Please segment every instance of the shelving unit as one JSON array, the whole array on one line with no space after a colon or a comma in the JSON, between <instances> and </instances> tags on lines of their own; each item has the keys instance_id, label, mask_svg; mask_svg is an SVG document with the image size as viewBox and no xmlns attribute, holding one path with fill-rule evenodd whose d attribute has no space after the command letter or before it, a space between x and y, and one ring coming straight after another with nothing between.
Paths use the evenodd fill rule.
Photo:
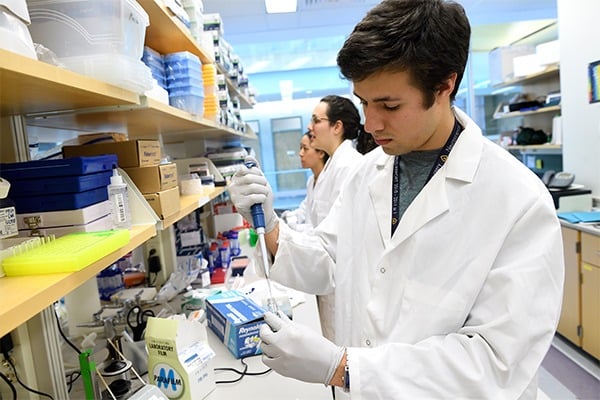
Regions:
<instances>
[{"instance_id":1,"label":"shelving unit","mask_svg":"<svg viewBox=\"0 0 600 400\"><path fill-rule=\"evenodd\" d=\"M534 94L535 97L545 96L549 93L559 91L560 87L559 65L550 65L543 71L530 75L513 79L494 86L497 89L513 86L520 86L522 93ZM552 117L561 110L560 104L540 107L536 109L531 110L508 112L503 111L505 104L499 104L493 115L493 119L517 118L521 117L525 119L523 125L531 126L537 129L542 129L547 132L551 132L552 124Z\"/></svg>"},{"instance_id":2,"label":"shelving unit","mask_svg":"<svg viewBox=\"0 0 600 400\"><path fill-rule=\"evenodd\" d=\"M131 138L155 138L167 143L204 139L223 140L256 138L253 132L243 133L222 126L142 95L48 64L0 49L0 120L12 119L24 121L24 125L83 132L98 131L99 127L117 127ZM181 207L179 212L155 223L136 224L131 230L131 240L126 246L77 272L60 274L0 278L0 337L14 330L70 292L96 276L99 272L193 211L209 202L224 192L225 188L219 187L201 196L184 196L180 197ZM198 55L203 62L213 62L210 56L195 42L186 29L159 0L140 0L139 2L149 15L150 21L146 36L146 44L164 53L186 50ZM12 136L15 143L28 142L18 135L27 135L21 131L2 132L3 139ZM239 98L244 107L251 107L250 101L246 98L229 82L229 89ZM24 161L17 159L4 159L3 162Z\"/></svg>"},{"instance_id":3,"label":"shelving unit","mask_svg":"<svg viewBox=\"0 0 600 400\"><path fill-rule=\"evenodd\" d=\"M186 51L190 52L198 56L203 64L208 63L214 63L214 57L199 46L181 22L176 16L174 16L162 2L155 0L140 0L138 1L148 14L150 19L151 23L146 32L146 45L152 48L162 54L173 52ZM239 98L242 110L252 108L252 103L227 76L221 65L217 65L218 71L226 76L226 80L229 90L233 97Z\"/></svg>"}]
</instances>

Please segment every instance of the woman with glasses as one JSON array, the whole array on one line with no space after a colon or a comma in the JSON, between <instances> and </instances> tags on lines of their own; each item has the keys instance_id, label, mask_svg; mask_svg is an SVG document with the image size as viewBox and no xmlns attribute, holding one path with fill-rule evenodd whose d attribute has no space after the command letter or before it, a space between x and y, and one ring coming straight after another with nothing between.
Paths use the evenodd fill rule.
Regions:
<instances>
[{"instance_id":1,"label":"woman with glasses","mask_svg":"<svg viewBox=\"0 0 600 400\"><path fill-rule=\"evenodd\" d=\"M313 206L309 211L310 219L315 227L327 216L337 197L346 179L360 162L362 155L354 148L354 140L361 134L365 134L363 126L360 121L361 117L357 108L350 99L335 95L329 95L322 98L314 108L308 128L312 135L312 146L327 153L329 158L319 178L319 184L314 188L313 197ZM335 340L334 323L334 294L317 296L317 301L322 331L324 336L331 340Z\"/></svg>"},{"instance_id":2,"label":"woman with glasses","mask_svg":"<svg viewBox=\"0 0 600 400\"><path fill-rule=\"evenodd\" d=\"M314 189L319 181L318 179L329 157L323 150L316 149L312 144L312 134L308 130L302 137L300 144L299 156L301 161L302 168L310 168L312 173L307 182L306 196L297 209L285 211L282 215L283 220L292 228L299 231L303 231L312 228L315 224L311 221L309 210L313 209L314 197Z\"/></svg>"}]
</instances>

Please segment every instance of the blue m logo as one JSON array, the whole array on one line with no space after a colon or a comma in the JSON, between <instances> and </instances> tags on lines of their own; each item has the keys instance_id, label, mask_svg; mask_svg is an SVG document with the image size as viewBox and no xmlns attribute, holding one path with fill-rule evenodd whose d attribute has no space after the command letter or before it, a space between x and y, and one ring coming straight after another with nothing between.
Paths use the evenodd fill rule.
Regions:
<instances>
[{"instance_id":1,"label":"blue m logo","mask_svg":"<svg viewBox=\"0 0 600 400\"><path fill-rule=\"evenodd\" d=\"M177 387L174 370L170 368L167 375L165 368L160 368L159 374L156 378L156 382L159 389L164 384L165 389L168 389L169 384L171 384L171 390L176 392Z\"/></svg>"}]
</instances>

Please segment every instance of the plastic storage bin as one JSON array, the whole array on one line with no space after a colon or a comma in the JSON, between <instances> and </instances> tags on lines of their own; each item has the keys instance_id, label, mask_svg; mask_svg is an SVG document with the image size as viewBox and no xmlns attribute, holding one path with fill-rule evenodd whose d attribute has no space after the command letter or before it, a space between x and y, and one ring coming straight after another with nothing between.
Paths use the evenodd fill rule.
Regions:
<instances>
[{"instance_id":1,"label":"plastic storage bin","mask_svg":"<svg viewBox=\"0 0 600 400\"><path fill-rule=\"evenodd\" d=\"M183 52L171 53L163 56L163 60L165 65L165 71L168 79L170 75L179 76L192 76L201 78L202 76L201 72L202 68L201 62L197 56L191 53L185 51Z\"/></svg>"},{"instance_id":2,"label":"plastic storage bin","mask_svg":"<svg viewBox=\"0 0 600 400\"><path fill-rule=\"evenodd\" d=\"M196 115L203 116L204 110L204 103L203 88L201 87L190 86L172 89L169 89L169 104L172 106Z\"/></svg>"},{"instance_id":3,"label":"plastic storage bin","mask_svg":"<svg viewBox=\"0 0 600 400\"><path fill-rule=\"evenodd\" d=\"M152 74L150 70L141 60L118 54L101 54L95 55L59 58L60 60L69 70L101 80L132 91L138 93L142 93L153 88Z\"/></svg>"},{"instance_id":4,"label":"plastic storage bin","mask_svg":"<svg viewBox=\"0 0 600 400\"><path fill-rule=\"evenodd\" d=\"M31 35L24 21L18 18L16 15L0 6L0 48L2 48L17 53L30 58L37 59Z\"/></svg>"},{"instance_id":5,"label":"plastic storage bin","mask_svg":"<svg viewBox=\"0 0 600 400\"><path fill-rule=\"evenodd\" d=\"M139 60L142 55L146 28L149 24L149 17L143 8L134 0L28 0L29 10L31 21L30 30L33 40L54 51L58 58L101 54L108 53L125 55Z\"/></svg>"}]
</instances>

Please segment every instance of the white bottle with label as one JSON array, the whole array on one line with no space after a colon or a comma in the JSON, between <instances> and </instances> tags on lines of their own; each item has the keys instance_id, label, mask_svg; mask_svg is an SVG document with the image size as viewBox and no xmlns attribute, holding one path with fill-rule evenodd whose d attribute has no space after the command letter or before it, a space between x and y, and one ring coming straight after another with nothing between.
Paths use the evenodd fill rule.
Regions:
<instances>
[{"instance_id":1,"label":"white bottle with label","mask_svg":"<svg viewBox=\"0 0 600 400\"><path fill-rule=\"evenodd\" d=\"M110 183L107 187L111 210L112 220L113 218L114 228L119 229L129 229L131 226L131 217L129 205L128 190L127 184L123 180L116 167L113 167L113 174L110 179Z\"/></svg>"}]
</instances>

